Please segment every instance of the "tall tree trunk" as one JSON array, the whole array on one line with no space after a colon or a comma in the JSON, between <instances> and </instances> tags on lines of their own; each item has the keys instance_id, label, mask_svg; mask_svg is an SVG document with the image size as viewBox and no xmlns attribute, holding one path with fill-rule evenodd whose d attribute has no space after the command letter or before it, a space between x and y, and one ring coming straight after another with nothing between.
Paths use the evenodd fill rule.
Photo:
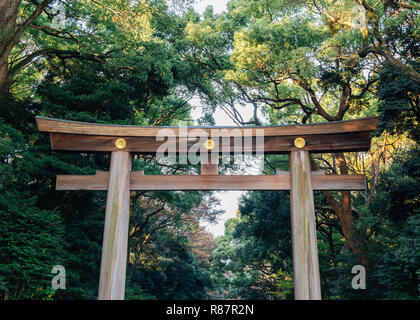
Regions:
<instances>
[{"instance_id":1,"label":"tall tree trunk","mask_svg":"<svg viewBox=\"0 0 420 320\"><path fill-rule=\"evenodd\" d=\"M14 80L14 76L9 69L9 56L13 49L20 41L22 35L39 16L52 1L53 0L44 0L40 2L32 2L35 8L33 12L26 17L22 17L22 22L17 22L19 5L21 4L22 0L0 0L0 98L1 98L8 93L10 86Z\"/></svg>"},{"instance_id":2,"label":"tall tree trunk","mask_svg":"<svg viewBox=\"0 0 420 320\"><path fill-rule=\"evenodd\" d=\"M9 88L8 82L9 84L8 75L8 64L7 59L0 58L0 98L4 96L8 91L8 86Z\"/></svg>"},{"instance_id":3,"label":"tall tree trunk","mask_svg":"<svg viewBox=\"0 0 420 320\"><path fill-rule=\"evenodd\" d=\"M346 245L355 253L360 264L366 267L370 267L370 261L365 242L357 233L354 227L351 206L351 196L350 191L342 191L341 194L340 200L336 200L330 191L323 191L323 193L336 215L340 223L346 241ZM348 100L351 94L351 89L349 81L342 89L338 113L334 116L327 113L325 109L323 109L313 90L305 85L301 86L311 95L311 98L318 111L316 112L328 121L341 121L348 109ZM335 156L340 170L340 174L348 174L348 166L343 153L336 153ZM313 168L317 168L316 162L312 161Z\"/></svg>"},{"instance_id":4,"label":"tall tree trunk","mask_svg":"<svg viewBox=\"0 0 420 320\"><path fill-rule=\"evenodd\" d=\"M342 191L340 201L337 201L330 192L326 191L323 194L331 206L338 218L345 238L348 245L357 257L359 263L366 267L370 267L370 261L368 251L364 242L356 232L354 225L351 207L351 196L350 191ZM337 153L335 154L341 174L348 174L348 167L343 153Z\"/></svg>"},{"instance_id":5,"label":"tall tree trunk","mask_svg":"<svg viewBox=\"0 0 420 320\"><path fill-rule=\"evenodd\" d=\"M19 4L21 3L21 0L0 0L0 98L5 95L8 91L12 80L9 73L8 65L8 61L10 53L15 44L14 35L16 26L18 11Z\"/></svg>"}]
</instances>

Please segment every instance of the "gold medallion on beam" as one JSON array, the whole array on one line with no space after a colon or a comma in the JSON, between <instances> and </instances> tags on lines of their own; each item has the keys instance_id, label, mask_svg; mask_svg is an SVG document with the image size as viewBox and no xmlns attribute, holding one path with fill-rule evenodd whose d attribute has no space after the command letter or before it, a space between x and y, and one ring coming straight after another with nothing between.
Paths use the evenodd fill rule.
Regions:
<instances>
[{"instance_id":1,"label":"gold medallion on beam","mask_svg":"<svg viewBox=\"0 0 420 320\"><path fill-rule=\"evenodd\" d=\"M306 143L304 139L300 137L299 137L295 139L294 142L295 147L300 148L298 149L302 149L305 145Z\"/></svg>"},{"instance_id":2,"label":"gold medallion on beam","mask_svg":"<svg viewBox=\"0 0 420 320\"><path fill-rule=\"evenodd\" d=\"M215 142L212 140L211 139L207 140L204 144L204 147L208 150L212 150L215 146Z\"/></svg>"},{"instance_id":3,"label":"gold medallion on beam","mask_svg":"<svg viewBox=\"0 0 420 320\"><path fill-rule=\"evenodd\" d=\"M126 145L126 143L125 139L121 138L118 138L115 142L115 144L116 148L120 150L125 149Z\"/></svg>"}]
</instances>

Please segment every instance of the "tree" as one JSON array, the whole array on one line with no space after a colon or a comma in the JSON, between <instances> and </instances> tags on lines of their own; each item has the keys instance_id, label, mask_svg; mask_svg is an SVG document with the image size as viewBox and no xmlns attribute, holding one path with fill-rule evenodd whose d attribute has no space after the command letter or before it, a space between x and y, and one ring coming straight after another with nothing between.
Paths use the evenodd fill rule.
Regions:
<instances>
[{"instance_id":1,"label":"tree","mask_svg":"<svg viewBox=\"0 0 420 320\"><path fill-rule=\"evenodd\" d=\"M1 144L7 146L1 150L1 183L11 185L11 195L0 199L2 214L10 215L19 208L10 203L16 198L28 200L26 206L21 205L21 215L30 220L32 210L47 225L37 225L36 233L46 242L39 241L39 250L50 256L41 264L37 263L37 250L27 250L28 263L13 276L7 259L1 261L2 277L1 288L8 291L8 298L16 298L15 287L19 295L21 283L13 283L19 277L25 276L32 286L37 282L42 289L49 284L44 275L49 275L53 264L61 264L67 268L67 289L53 292L55 299L95 299L97 295L103 228L103 215L106 195L102 192L55 192L55 178L56 174L92 174L97 169L108 170L110 155L61 153L51 151L48 136L37 131L34 116L39 115L91 122L149 125L175 125L182 120L189 121L189 101L200 79L191 80L189 64L178 55L173 47L168 45L167 38L182 23L178 17L171 13L162 1L151 3L139 2L137 7L125 6L128 2L98 1L76 1L67 6L68 24L65 31L58 32L42 25L50 9L46 9L23 35L12 51L23 59L28 50L59 50L61 54L41 54L37 60L27 60L30 66L15 80L16 87L0 98L0 114L2 135ZM193 193L183 197L174 191L150 194L141 193L131 199L134 208L141 199L144 210L133 210L131 230L130 249L135 251L143 242L143 237L156 228L156 245L162 252L170 248L169 253L162 253L173 261L165 265L161 278L167 277L165 286L176 298L174 283L190 274L195 274L184 289L186 297L205 297L205 286L210 286L208 274L197 263L187 240L199 217L194 210L198 207L205 194ZM136 156L132 170L144 168L152 173L175 172L181 168L170 168L157 164L154 158ZM130 294L163 297L162 289L156 286L153 292L147 294L133 279ZM157 206L164 206L163 214L170 215L169 221L154 220L152 212L157 210ZM19 220L5 219L2 229L20 230ZM63 251L54 252L49 248L50 238L62 245ZM11 245L2 246L0 254L8 257L16 248ZM144 21L142 28L133 29L129 25ZM55 238L55 228L63 230L63 237ZM96 59L98 53L111 53L105 59ZM86 16L92 17L81 27L77 24ZM185 262L185 268L178 266L179 275L174 269L178 262ZM146 22L158 25L160 30L150 28ZM16 89L26 87L30 93L23 93ZM32 288L20 296L29 297ZM57 217L57 227L50 222ZM133 18L124 20L123 13ZM83 58L92 54L96 57L92 59ZM33 8L38 3L34 2L27 9ZM74 52L80 52L80 57L74 56ZM156 203L147 200L153 197ZM30 273L31 268L39 271ZM152 253L145 260L151 260Z\"/></svg>"},{"instance_id":2,"label":"tree","mask_svg":"<svg viewBox=\"0 0 420 320\"><path fill-rule=\"evenodd\" d=\"M31 152L29 146L25 145L23 136L20 132L8 125L0 123L0 205L0 262L0 290L2 299L49 299L52 293L51 284L51 270L53 266L63 264L62 254L63 250L63 231L61 217L55 209L48 210L39 208L37 204L38 199L22 186L18 184L25 174L24 164L19 159L25 158L28 166L37 161L29 156ZM21 167L21 171L14 170L13 165Z\"/></svg>"},{"instance_id":3,"label":"tree","mask_svg":"<svg viewBox=\"0 0 420 320\"><path fill-rule=\"evenodd\" d=\"M198 97L203 105L202 124L214 124L213 113L219 107L238 125L314 123L380 115L380 129L369 153L313 155L313 166L334 174L362 173L368 176L369 192L314 192L323 298L377 299L382 298L414 299L416 295L418 219L418 66L417 61L418 31L415 1L346 1L231 0L227 12L217 15L209 7L202 17L189 8L190 1L128 0L28 1L0 1L0 218L0 292L5 299L95 299L97 295L105 205L105 192L55 192L56 174L92 174L97 169L108 170L110 155L51 152L48 136L37 131L33 116L38 115L90 122L141 125L178 125L181 121L191 123L191 101ZM249 192L242 200L238 216L226 222L226 234L215 241L200 227L200 220L213 221L221 213L214 198L207 192L132 192L131 203L127 297L135 299L181 299L228 298L283 299L292 297L292 276L288 194L283 192ZM146 174L198 174L199 166L159 164L152 155L134 155L133 170L144 170ZM368 290L361 295L350 288L351 266L360 263L368 267ZM54 291L50 288L51 268L58 263L67 268L67 289ZM273 155L265 158L264 174L273 174L276 169L287 170L289 160L283 156ZM51 24L62 4L66 12L66 23L63 29ZM254 116L247 120L240 112L248 107Z\"/></svg>"},{"instance_id":4,"label":"tree","mask_svg":"<svg viewBox=\"0 0 420 320\"><path fill-rule=\"evenodd\" d=\"M4 95L8 90L10 85L13 80L13 72L9 70L9 57L13 49L20 41L23 34L47 7L53 0L46 0L39 3L30 1L26 4L29 10L25 10L25 16L21 16L20 22L18 19L19 9L22 9L22 0L15 0L13 1L5 0L0 1L0 28L1 32L0 59L0 97Z\"/></svg>"},{"instance_id":5,"label":"tree","mask_svg":"<svg viewBox=\"0 0 420 320\"><path fill-rule=\"evenodd\" d=\"M105 0L84 0L67 2L52 0L37 1L21 0L1 0L0 5L0 30L1 34L0 57L0 98L8 93L19 76L38 59L46 57L57 57L63 64L69 60L78 60L104 63L109 58L129 48L133 49L133 44L149 40L153 33L150 23L153 8L145 1L140 1L135 4L131 0L126 0L117 2ZM57 26L53 23L56 18L66 18L63 25ZM17 85L22 85L22 81L18 81Z\"/></svg>"},{"instance_id":6,"label":"tree","mask_svg":"<svg viewBox=\"0 0 420 320\"><path fill-rule=\"evenodd\" d=\"M317 11L313 12L313 6L301 1L248 1L236 0L229 3L228 12L220 15L213 15L209 12L201 22L191 21L186 30L192 46L200 53L193 56L197 64L202 64L214 81L211 89L208 94L223 108L228 109L227 113L240 124L245 124L240 114L238 106L242 105L254 109L254 116L251 123L258 124L262 123L257 116L258 109L268 116L270 124L300 123L328 121L339 121L360 115L365 116L374 115L375 111L371 108L374 85L377 81L377 62L371 57L360 58L356 50L361 46L362 38L357 36L357 31L336 28L324 20ZM346 238L349 248L355 252L363 265L369 266L369 255L363 241L354 230L350 191L344 191L338 194L326 191L323 193L339 220ZM350 170L344 153L335 153L333 157L338 174L348 174ZM314 167L324 165L315 161ZM223 55L217 55L221 51L225 51ZM217 42L213 39L224 39Z\"/></svg>"},{"instance_id":7,"label":"tree","mask_svg":"<svg viewBox=\"0 0 420 320\"><path fill-rule=\"evenodd\" d=\"M289 203L289 195L285 192L263 192L253 191L242 198L238 217L227 221L225 225L225 235L216 239L217 247L213 254L212 261L213 274L219 287L228 298L238 297L245 299L283 299L292 297L292 264Z\"/></svg>"},{"instance_id":8,"label":"tree","mask_svg":"<svg viewBox=\"0 0 420 320\"><path fill-rule=\"evenodd\" d=\"M379 75L379 80L377 94L379 101L379 105L378 109L380 113L379 131L382 132L386 130L392 134L403 134L407 133L413 139L418 142L420 141L420 130L419 126L420 114L419 99L420 85L416 82L402 75L396 68L389 64L385 64L381 69Z\"/></svg>"}]
</instances>

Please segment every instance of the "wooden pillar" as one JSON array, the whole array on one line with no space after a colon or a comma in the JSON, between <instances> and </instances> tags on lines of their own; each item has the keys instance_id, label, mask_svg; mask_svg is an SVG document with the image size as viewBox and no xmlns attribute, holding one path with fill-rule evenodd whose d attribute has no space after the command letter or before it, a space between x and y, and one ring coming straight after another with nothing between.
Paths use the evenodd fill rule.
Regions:
<instances>
[{"instance_id":1,"label":"wooden pillar","mask_svg":"<svg viewBox=\"0 0 420 320\"><path fill-rule=\"evenodd\" d=\"M292 151L290 159L291 195L290 199L291 207L291 218L293 257L294 287L295 300L321 300L320 282L318 256L316 230L314 206L313 194L311 176L310 156L308 151Z\"/></svg>"},{"instance_id":2,"label":"wooden pillar","mask_svg":"<svg viewBox=\"0 0 420 320\"><path fill-rule=\"evenodd\" d=\"M127 260L128 233L129 221L130 197L130 174L132 157L130 153L125 151L112 151L111 160L109 182L107 197L102 254L99 289L98 300L123 300L125 296L126 266Z\"/></svg>"},{"instance_id":3,"label":"wooden pillar","mask_svg":"<svg viewBox=\"0 0 420 320\"><path fill-rule=\"evenodd\" d=\"M200 174L203 175L218 175L218 157L219 156L215 157L210 153L212 152L203 152L200 154L201 158L201 170Z\"/></svg>"}]
</instances>

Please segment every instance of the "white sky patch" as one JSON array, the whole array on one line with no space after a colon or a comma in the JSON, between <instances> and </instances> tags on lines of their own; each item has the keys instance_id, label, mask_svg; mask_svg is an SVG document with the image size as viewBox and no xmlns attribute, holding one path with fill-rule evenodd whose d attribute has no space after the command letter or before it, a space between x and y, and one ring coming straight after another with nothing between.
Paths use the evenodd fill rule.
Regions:
<instances>
[{"instance_id":1,"label":"white sky patch","mask_svg":"<svg viewBox=\"0 0 420 320\"><path fill-rule=\"evenodd\" d=\"M220 199L220 205L219 209L225 210L225 213L219 217L216 224L202 223L208 232L212 233L214 237L220 236L224 234L224 223L228 220L237 216L238 206L239 199L245 191L220 191L213 194ZM194 4L194 8L198 13L202 14L207 6L212 5L215 15L227 10L226 6L229 0L197 0ZM217 108L213 115L216 126L238 126L221 108ZM198 98L193 98L190 102L194 107L191 111L191 115L194 120L194 124L198 125L197 121L203 114L202 106ZM246 172L242 172L242 174L260 174L261 157L257 160L255 156L253 161L247 162L248 164L252 162L252 165L246 169ZM238 107L238 110L245 121L250 120L253 116L253 107L249 105L244 107ZM265 120L258 109L258 116L261 120Z\"/></svg>"},{"instance_id":2,"label":"white sky patch","mask_svg":"<svg viewBox=\"0 0 420 320\"><path fill-rule=\"evenodd\" d=\"M226 212L219 217L217 223L213 224L205 223L202 224L208 232L212 233L214 237L224 235L224 225L227 220L236 217L236 213L238 209L238 204L240 196L246 191L224 191L222 192L215 192L214 194L220 201L220 205L217 209L222 209ZM241 172L241 174L252 174L256 175L261 173L260 167L263 159L259 156L246 156L247 167L245 172ZM218 107L213 116L216 126L237 126L224 111L219 108ZM194 109L191 110L191 115L194 120L194 124L197 125L197 121L203 114L202 107L197 99L194 99L193 105L195 105ZM249 105L244 107L239 107L238 110L241 114L244 120L250 120L253 116L253 108Z\"/></svg>"},{"instance_id":3,"label":"white sky patch","mask_svg":"<svg viewBox=\"0 0 420 320\"><path fill-rule=\"evenodd\" d=\"M220 205L219 209L225 210L225 213L218 217L217 223L213 224L206 223L202 223L202 226L215 237L219 236L224 235L224 223L228 220L232 218L236 217L236 213L238 209L238 201L244 191L224 191L222 192L215 192L214 195L220 199Z\"/></svg>"},{"instance_id":4,"label":"white sky patch","mask_svg":"<svg viewBox=\"0 0 420 320\"><path fill-rule=\"evenodd\" d=\"M194 8L198 13L202 14L207 6L213 6L213 11L216 15L224 11L226 11L226 4L230 1L228 0L196 0L194 4Z\"/></svg>"}]
</instances>

